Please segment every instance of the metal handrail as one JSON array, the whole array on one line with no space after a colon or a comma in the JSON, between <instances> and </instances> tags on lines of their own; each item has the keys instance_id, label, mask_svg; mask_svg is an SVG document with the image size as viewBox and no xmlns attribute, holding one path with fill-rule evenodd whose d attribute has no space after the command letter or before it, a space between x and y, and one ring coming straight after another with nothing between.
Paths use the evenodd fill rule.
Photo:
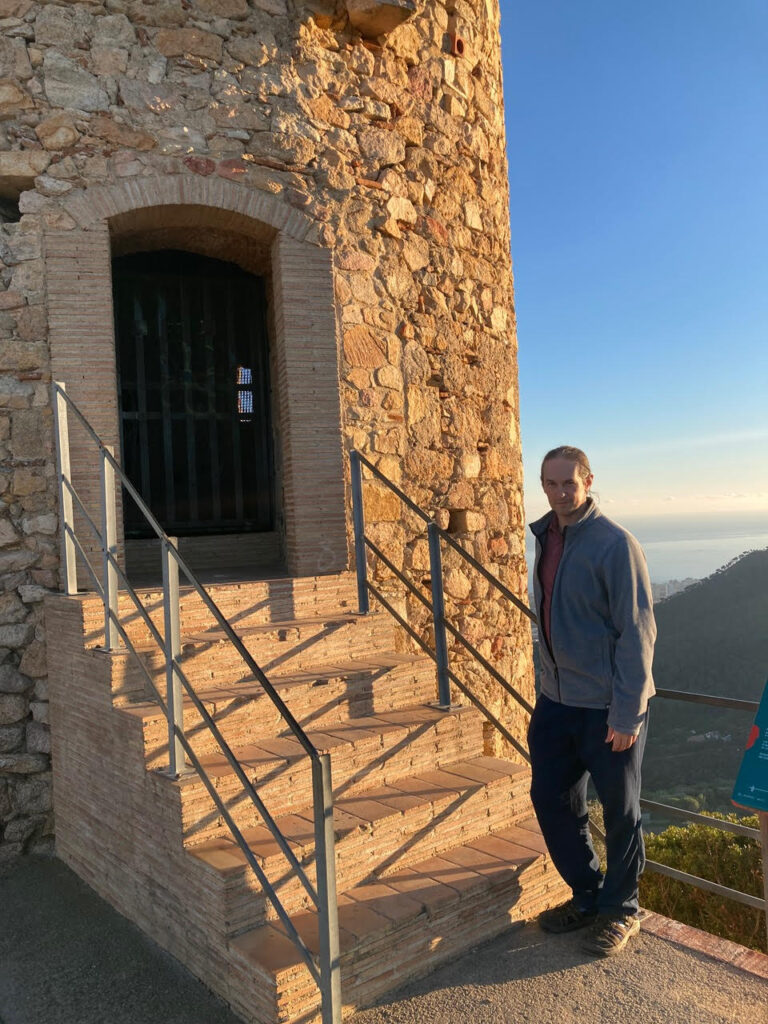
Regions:
<instances>
[{"instance_id":1,"label":"metal handrail","mask_svg":"<svg viewBox=\"0 0 768 1024\"><path fill-rule=\"evenodd\" d=\"M694 693L689 691L683 691L667 689L656 689L656 696L664 698L718 707L755 712L758 710L758 702L718 696L714 695Z\"/></svg>"},{"instance_id":2,"label":"metal handrail","mask_svg":"<svg viewBox=\"0 0 768 1024\"><path fill-rule=\"evenodd\" d=\"M225 616L178 552L174 539L168 536L123 471L110 448L105 445L60 382L52 382L52 392L57 442L59 494L63 520L62 543L66 594L77 594L76 554L80 554L105 604L105 650L113 650L121 639L136 659L169 725L169 774L175 778L186 754L242 852L320 990L323 1024L341 1024L338 918L336 896L333 809L330 755L318 751L234 630ZM299 861L181 667L179 588L180 569L273 704L311 761L317 886L313 885ZM318 910L320 948L319 965L298 933L275 890L254 855L184 733L182 713L182 687L216 741L240 783ZM163 557L163 599L166 637L162 637L117 559L115 479L119 480L161 542ZM98 449L101 459L102 532L94 523L71 481L67 412L71 409ZM117 586L118 578L166 658L167 689L165 701L120 619ZM103 557L104 580L100 582L74 529L73 499L100 543Z\"/></svg>"},{"instance_id":3,"label":"metal handrail","mask_svg":"<svg viewBox=\"0 0 768 1024\"><path fill-rule=\"evenodd\" d=\"M439 537L455 550L478 572L519 610L535 623L538 621L535 613L464 548L446 531L442 528L425 512L421 509L364 456L358 452L352 453L382 482L387 486L416 514L427 524L433 526Z\"/></svg>"},{"instance_id":4,"label":"metal handrail","mask_svg":"<svg viewBox=\"0 0 768 1024\"><path fill-rule=\"evenodd\" d=\"M530 755L498 719L455 674L446 663L442 665L439 650L434 651L399 614L367 577L366 547L371 549L433 615L436 636L447 631L512 695L529 715L534 709L454 626L446 620L443 610L438 611L365 534L361 466L365 466L381 482L400 498L427 526L430 542L430 572L433 595L438 590L442 595L442 567L433 549L435 537L444 540L505 597L537 626L538 619L534 612L518 598L409 498L361 453L354 450L350 453L352 477L353 511L360 611L364 614L369 610L367 596L370 591L438 666L438 706L445 710L450 709L450 699L445 697L440 680L441 670L515 748L530 763ZM699 888L716 893L768 912L768 901L649 860L646 867ZM758 702L668 689L656 689L657 697L754 712L758 709ZM761 839L759 830L642 799L639 804L646 809L662 809L674 817L686 818L719 829ZM596 823L590 821L591 831L604 841L605 835Z\"/></svg>"}]
</instances>

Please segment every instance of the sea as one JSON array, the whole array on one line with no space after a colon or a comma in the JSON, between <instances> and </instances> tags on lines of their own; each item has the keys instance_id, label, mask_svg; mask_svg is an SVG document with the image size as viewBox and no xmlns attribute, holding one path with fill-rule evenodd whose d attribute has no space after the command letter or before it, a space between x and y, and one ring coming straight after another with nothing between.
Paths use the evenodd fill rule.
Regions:
<instances>
[{"instance_id":1,"label":"sea","mask_svg":"<svg viewBox=\"0 0 768 1024\"><path fill-rule=\"evenodd\" d=\"M655 583L664 583L672 580L703 579L742 554L752 550L768 548L768 513L734 512L718 514L709 513L697 516L672 514L640 517L626 516L615 518L634 534L644 549L651 579ZM527 530L526 547L529 569L532 564L534 551L533 540Z\"/></svg>"}]
</instances>

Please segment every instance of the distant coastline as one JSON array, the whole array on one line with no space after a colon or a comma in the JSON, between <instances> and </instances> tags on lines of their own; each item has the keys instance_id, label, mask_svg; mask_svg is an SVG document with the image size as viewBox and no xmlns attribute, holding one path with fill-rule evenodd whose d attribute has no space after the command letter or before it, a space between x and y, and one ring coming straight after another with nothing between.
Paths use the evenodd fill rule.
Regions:
<instances>
[{"instance_id":1,"label":"distant coastline","mask_svg":"<svg viewBox=\"0 0 768 1024\"><path fill-rule=\"evenodd\" d=\"M768 513L736 512L732 513L709 513L698 516L685 516L674 514L655 516L616 516L617 520L637 537L644 549L652 582L660 587L672 581L684 581L704 579L745 552L768 548ZM533 559L533 538L526 537L526 552L530 569ZM611 515L610 507L603 507L606 514Z\"/></svg>"}]
</instances>

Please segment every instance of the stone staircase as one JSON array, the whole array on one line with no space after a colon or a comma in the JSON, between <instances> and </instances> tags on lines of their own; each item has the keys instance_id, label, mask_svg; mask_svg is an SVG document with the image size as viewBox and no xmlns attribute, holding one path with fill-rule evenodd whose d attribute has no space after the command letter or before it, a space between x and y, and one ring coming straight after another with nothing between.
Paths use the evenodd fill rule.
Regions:
<instances>
[{"instance_id":1,"label":"stone staircase","mask_svg":"<svg viewBox=\"0 0 768 1024\"><path fill-rule=\"evenodd\" d=\"M529 806L527 768L483 754L482 715L469 706L442 712L428 705L436 696L432 661L400 650L393 620L383 614L357 615L354 578L344 575L217 585L208 589L316 747L332 754L342 985L345 1008L359 1006L566 896L548 857ZM197 774L173 780L160 772L167 763L167 726L134 654L103 652L103 610L97 595L49 597L45 614L51 645L51 706L58 854L96 890L193 971L249 1022L308 1022L319 1019L319 991ZM314 835L310 761L193 591L181 591L182 667L313 882ZM309 898L197 712L185 697L184 727L191 744L309 949L318 952L317 919ZM165 666L145 624L125 594L120 595L121 620L160 693L165 691ZM162 633L161 593L145 589L140 597Z\"/></svg>"}]
</instances>

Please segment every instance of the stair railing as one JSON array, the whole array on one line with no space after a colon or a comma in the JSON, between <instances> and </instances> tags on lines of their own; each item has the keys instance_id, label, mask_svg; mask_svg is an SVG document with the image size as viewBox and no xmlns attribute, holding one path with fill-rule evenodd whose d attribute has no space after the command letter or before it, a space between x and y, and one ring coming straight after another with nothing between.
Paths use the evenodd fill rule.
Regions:
<instances>
[{"instance_id":1,"label":"stair railing","mask_svg":"<svg viewBox=\"0 0 768 1024\"><path fill-rule=\"evenodd\" d=\"M196 771L320 990L323 1024L341 1024L340 961L330 754L318 751L212 598L179 553L175 539L166 534L116 460L112 448L105 445L68 394L64 383L53 381L52 388L62 529L63 582L66 595L77 595L77 558L78 554L104 604L104 650L116 651L122 642L133 655L168 723L169 776L176 779L189 770ZM181 665L179 572L182 572L272 703L311 761L317 885L312 882L187 677ZM193 749L183 727L183 691L188 696L234 772L243 789L274 838L318 912L320 954L318 963L297 931L279 897ZM162 553L164 636L157 628L118 561L116 480L123 486L159 539ZM93 520L75 489L71 476L68 416L70 409L99 451L100 462L101 529ZM167 688L164 700L140 654L132 642L119 616L119 585L129 597L165 658ZM101 580L75 530L74 511L75 505L99 545L102 559Z\"/></svg>"},{"instance_id":2,"label":"stair railing","mask_svg":"<svg viewBox=\"0 0 768 1024\"><path fill-rule=\"evenodd\" d=\"M352 451L350 457L358 598L360 614L369 612L369 592L377 599L436 665L437 683L437 706L444 711L451 708L450 683L454 684L481 712L516 750L526 762L531 761L527 750L509 731L499 719L450 668L446 632L451 635L530 716L534 708L445 616L441 542L445 542L531 621L536 622L536 617L526 605L461 546L427 514L358 451ZM421 592L391 561L365 531L362 474L363 465L388 488L426 525L429 552L431 603ZM367 550L371 551L404 585L408 590L432 615L435 650L412 628L367 576Z\"/></svg>"},{"instance_id":3,"label":"stair railing","mask_svg":"<svg viewBox=\"0 0 768 1024\"><path fill-rule=\"evenodd\" d=\"M435 663L437 671L438 707L446 711L451 709L449 682L453 683L481 712L529 764L530 754L490 710L452 671L449 664L446 631L512 696L529 716L534 708L445 617L440 541L445 542L517 609L538 625L536 614L484 567L363 455L354 449L350 454L356 569L359 609L362 615L369 612L369 594L373 595ZM362 466L393 493L427 526L432 602L428 600L365 533ZM434 650L404 619L368 577L367 555L369 549L431 614L434 628ZM765 899L741 892L657 862L648 860L646 868L698 888L765 911L768 931L768 869L764 879ZM687 819L762 842L764 864L768 864L768 824L760 830L641 798L641 809L659 811L675 818ZM756 712L758 702L658 688L655 695L661 698ZM591 832L600 840L605 841L605 834L594 821L590 821Z\"/></svg>"}]
</instances>

